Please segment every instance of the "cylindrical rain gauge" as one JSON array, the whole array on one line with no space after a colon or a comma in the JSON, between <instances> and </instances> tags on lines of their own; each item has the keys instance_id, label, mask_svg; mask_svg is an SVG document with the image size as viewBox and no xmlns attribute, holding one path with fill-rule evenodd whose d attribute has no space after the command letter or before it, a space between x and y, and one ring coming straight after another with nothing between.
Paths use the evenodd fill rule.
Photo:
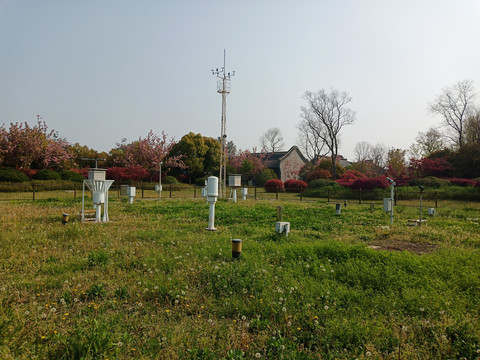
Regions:
<instances>
[{"instance_id":1,"label":"cylindrical rain gauge","mask_svg":"<svg viewBox=\"0 0 480 360\"><path fill-rule=\"evenodd\" d=\"M242 240L240 239L232 239L232 257L235 258L239 258L242 252Z\"/></svg>"}]
</instances>

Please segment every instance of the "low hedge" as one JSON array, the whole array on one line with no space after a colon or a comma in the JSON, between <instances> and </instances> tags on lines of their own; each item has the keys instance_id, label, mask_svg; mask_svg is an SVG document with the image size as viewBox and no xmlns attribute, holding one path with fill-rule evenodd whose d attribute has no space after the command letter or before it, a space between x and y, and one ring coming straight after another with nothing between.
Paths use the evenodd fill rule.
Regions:
<instances>
[{"instance_id":1,"label":"low hedge","mask_svg":"<svg viewBox=\"0 0 480 360\"><path fill-rule=\"evenodd\" d=\"M409 185L414 186L423 186L426 188L433 188L437 189L443 187L450 186L451 182L447 180L438 178L436 177L427 177L423 178L418 178L412 179L409 183Z\"/></svg>"},{"instance_id":2,"label":"low hedge","mask_svg":"<svg viewBox=\"0 0 480 360\"><path fill-rule=\"evenodd\" d=\"M33 177L33 179L38 180L60 180L62 179L59 173L56 172L49 169L41 169L43 170L39 170Z\"/></svg>"},{"instance_id":3,"label":"low hedge","mask_svg":"<svg viewBox=\"0 0 480 360\"><path fill-rule=\"evenodd\" d=\"M68 170L64 170L59 173L62 180L66 180L78 182L83 182L84 179L85 181L85 177L77 172L76 171Z\"/></svg>"},{"instance_id":4,"label":"low hedge","mask_svg":"<svg viewBox=\"0 0 480 360\"><path fill-rule=\"evenodd\" d=\"M29 181L29 177L24 173L18 170L10 168L3 168L1 169L0 170L0 181L3 182L12 182L17 183Z\"/></svg>"},{"instance_id":5,"label":"low hedge","mask_svg":"<svg viewBox=\"0 0 480 360\"><path fill-rule=\"evenodd\" d=\"M307 188L308 190L319 189L326 187L330 187L334 188L340 186L335 181L327 179L317 179L309 182Z\"/></svg>"}]
</instances>

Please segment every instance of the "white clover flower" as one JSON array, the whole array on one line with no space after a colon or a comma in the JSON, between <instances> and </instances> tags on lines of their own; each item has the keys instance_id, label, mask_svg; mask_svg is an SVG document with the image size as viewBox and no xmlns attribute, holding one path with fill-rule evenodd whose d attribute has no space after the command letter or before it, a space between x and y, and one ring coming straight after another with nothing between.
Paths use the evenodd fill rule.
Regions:
<instances>
[{"instance_id":1,"label":"white clover flower","mask_svg":"<svg viewBox=\"0 0 480 360\"><path fill-rule=\"evenodd\" d=\"M329 308L328 304L327 306L326 304L324 307L325 310L328 310Z\"/></svg>"},{"instance_id":2,"label":"white clover flower","mask_svg":"<svg viewBox=\"0 0 480 360\"><path fill-rule=\"evenodd\" d=\"M260 353L256 353L255 356L256 358L260 358L261 356L261 354Z\"/></svg>"},{"instance_id":3,"label":"white clover flower","mask_svg":"<svg viewBox=\"0 0 480 360\"><path fill-rule=\"evenodd\" d=\"M55 313L57 311L56 308L52 307L50 310L50 312Z\"/></svg>"},{"instance_id":4,"label":"white clover flower","mask_svg":"<svg viewBox=\"0 0 480 360\"><path fill-rule=\"evenodd\" d=\"M246 320L246 316L242 316L241 318L244 322Z\"/></svg>"},{"instance_id":5,"label":"white clover flower","mask_svg":"<svg viewBox=\"0 0 480 360\"><path fill-rule=\"evenodd\" d=\"M286 307L283 307L282 310L284 312L286 312Z\"/></svg>"},{"instance_id":6,"label":"white clover flower","mask_svg":"<svg viewBox=\"0 0 480 360\"><path fill-rule=\"evenodd\" d=\"M365 355L368 357L370 357L372 355L370 351L367 351Z\"/></svg>"}]
</instances>

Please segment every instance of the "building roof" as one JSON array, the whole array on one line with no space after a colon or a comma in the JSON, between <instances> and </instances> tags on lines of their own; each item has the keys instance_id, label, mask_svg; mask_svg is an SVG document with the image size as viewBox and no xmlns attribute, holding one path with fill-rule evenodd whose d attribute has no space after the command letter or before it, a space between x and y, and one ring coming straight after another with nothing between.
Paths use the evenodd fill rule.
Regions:
<instances>
[{"instance_id":1,"label":"building roof","mask_svg":"<svg viewBox=\"0 0 480 360\"><path fill-rule=\"evenodd\" d=\"M297 151L301 159L306 163L309 161L303 156L303 155L297 146L294 145L287 151L270 152L264 153L256 153L253 155L261 156L265 156L265 161L268 162L268 167L271 168L279 168L280 166L280 162L284 159L288 157L292 152Z\"/></svg>"}]
</instances>

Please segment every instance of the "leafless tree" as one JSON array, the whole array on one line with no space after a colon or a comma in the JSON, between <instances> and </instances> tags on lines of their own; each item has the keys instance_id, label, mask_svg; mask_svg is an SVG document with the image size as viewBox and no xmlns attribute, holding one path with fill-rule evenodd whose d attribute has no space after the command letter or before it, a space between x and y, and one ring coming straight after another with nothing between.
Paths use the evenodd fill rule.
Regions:
<instances>
[{"instance_id":1,"label":"leafless tree","mask_svg":"<svg viewBox=\"0 0 480 360\"><path fill-rule=\"evenodd\" d=\"M432 153L444 149L446 144L445 143L443 135L441 132L434 128L430 128L425 132L419 132L416 138L416 143L412 144L410 148L410 155L415 158L421 158L429 156Z\"/></svg>"},{"instance_id":2,"label":"leafless tree","mask_svg":"<svg viewBox=\"0 0 480 360\"><path fill-rule=\"evenodd\" d=\"M363 169L371 173L371 175L378 176L383 174L386 166L386 162L388 150L386 146L382 144L371 145L370 143L362 141L356 144L354 151L356 162L359 167L362 166Z\"/></svg>"},{"instance_id":3,"label":"leafless tree","mask_svg":"<svg viewBox=\"0 0 480 360\"><path fill-rule=\"evenodd\" d=\"M370 160L372 160L372 152L373 146L367 142L363 141L356 144L354 149L355 161L358 162L362 162Z\"/></svg>"},{"instance_id":4,"label":"leafless tree","mask_svg":"<svg viewBox=\"0 0 480 360\"><path fill-rule=\"evenodd\" d=\"M276 128L271 128L266 131L260 138L260 142L262 149L268 152L276 152L282 149L284 145L283 138L280 129L275 127Z\"/></svg>"},{"instance_id":5,"label":"leafless tree","mask_svg":"<svg viewBox=\"0 0 480 360\"><path fill-rule=\"evenodd\" d=\"M384 169L386 168L387 160L388 149L387 148L384 144L377 143L372 149L372 160L375 166L379 169Z\"/></svg>"},{"instance_id":6,"label":"leafless tree","mask_svg":"<svg viewBox=\"0 0 480 360\"><path fill-rule=\"evenodd\" d=\"M298 130L298 141L301 149L306 157L312 162L316 162L316 161L327 153L324 150L325 145L322 139L318 136L316 132L311 131L307 123L303 121L297 126Z\"/></svg>"},{"instance_id":7,"label":"leafless tree","mask_svg":"<svg viewBox=\"0 0 480 360\"><path fill-rule=\"evenodd\" d=\"M337 178L336 166L340 137L340 131L344 126L352 124L357 114L347 106L353 99L345 92L340 92L336 90L332 90L328 92L321 90L315 93L307 91L303 98L307 101L307 105L301 108L302 113L301 115L302 119L299 128L302 128L310 134L312 138L318 138L325 144L331 157L333 170L333 177Z\"/></svg>"},{"instance_id":8,"label":"leafless tree","mask_svg":"<svg viewBox=\"0 0 480 360\"><path fill-rule=\"evenodd\" d=\"M442 92L429 107L431 112L436 115L441 115L446 125L449 129L447 137L456 147L461 148L464 144L464 132L465 122L470 114L475 96L473 82L470 80L463 80L450 87L443 89Z\"/></svg>"}]
</instances>

